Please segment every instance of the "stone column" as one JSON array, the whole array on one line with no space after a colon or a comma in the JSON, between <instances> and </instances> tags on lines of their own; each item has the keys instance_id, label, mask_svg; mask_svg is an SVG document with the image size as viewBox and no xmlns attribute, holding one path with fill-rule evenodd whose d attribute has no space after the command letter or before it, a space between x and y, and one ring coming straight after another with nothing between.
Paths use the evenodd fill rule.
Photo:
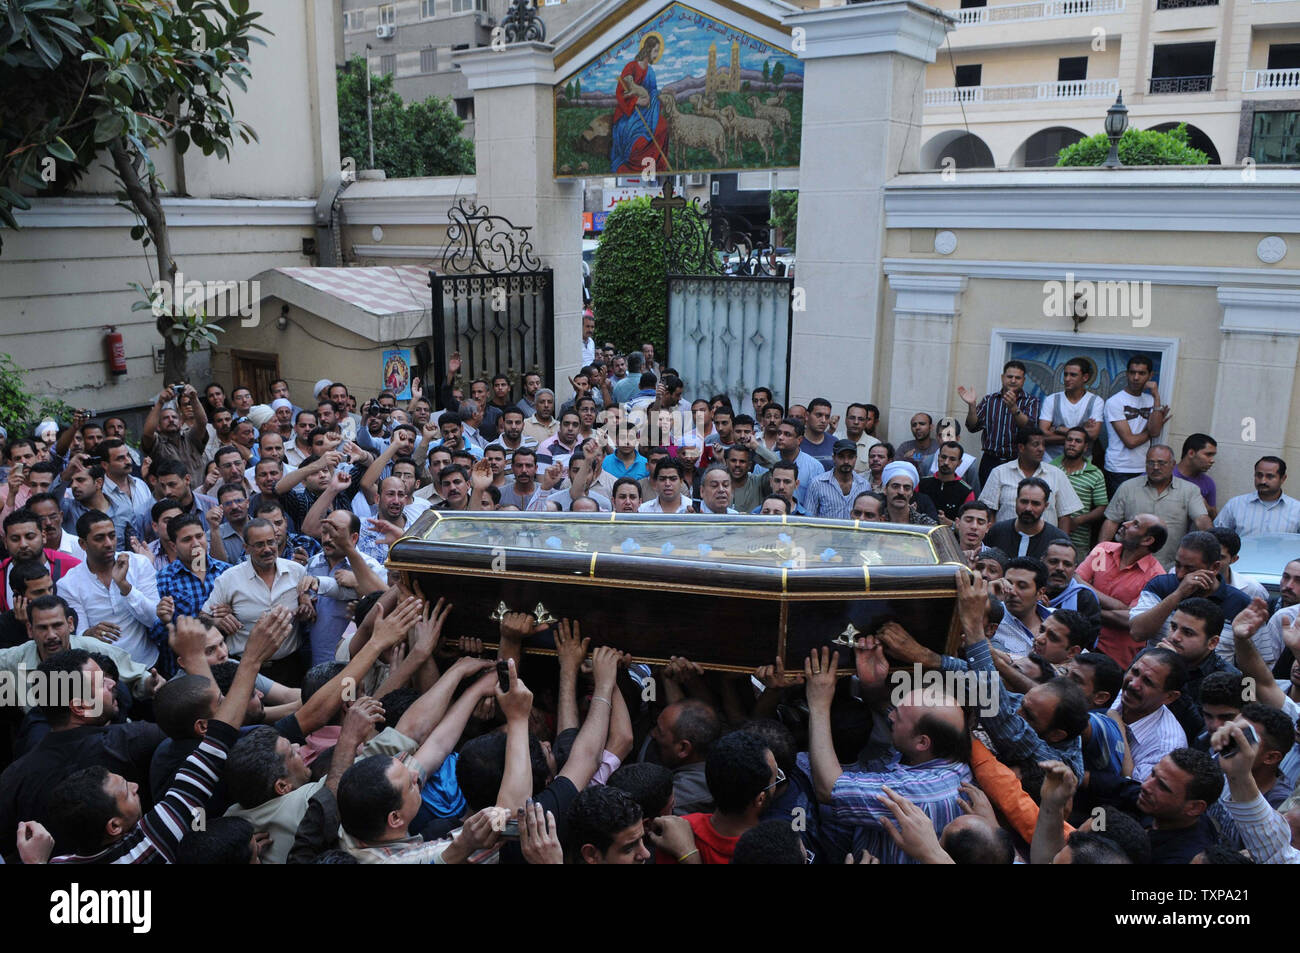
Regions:
<instances>
[{"instance_id":1,"label":"stone column","mask_svg":"<svg viewBox=\"0 0 1300 953\"><path fill-rule=\"evenodd\" d=\"M885 423L895 445L910 439L910 418L918 412L926 412L933 416L947 406L949 382L953 379L955 325L960 309L960 299L968 280L961 276L896 274L888 277L890 287L895 293L893 345L891 355L890 397Z\"/></svg>"},{"instance_id":2,"label":"stone column","mask_svg":"<svg viewBox=\"0 0 1300 953\"><path fill-rule=\"evenodd\" d=\"M883 299L884 183L899 172L919 169L925 65L933 61L951 21L945 13L909 0L879 0L790 14L782 21L794 31L793 46L805 66L800 178L799 237L796 284L805 290L806 311L796 312L791 360L792 399L805 402L813 396L825 396L841 415L848 402L877 399L875 366ZM890 401L901 407L897 394Z\"/></svg>"},{"instance_id":3,"label":"stone column","mask_svg":"<svg viewBox=\"0 0 1300 953\"><path fill-rule=\"evenodd\" d=\"M1219 287L1217 297L1224 310L1219 360L1209 431L1219 445L1213 476L1217 482L1219 507L1231 496L1253 491L1253 463L1262 455L1286 456L1287 430L1296 379L1297 358L1300 354L1300 290L1261 287ZM1193 422L1183 422L1180 432L1191 432ZM1294 497L1296 490L1293 485L1285 490Z\"/></svg>"},{"instance_id":4,"label":"stone column","mask_svg":"<svg viewBox=\"0 0 1300 953\"><path fill-rule=\"evenodd\" d=\"M555 335L554 342L556 379L546 383L551 387L573 375L581 365L581 285L582 193L580 180L556 181L553 170L554 138L553 45L528 41L496 49L489 46L458 52L452 59L464 74L475 99L476 201L519 226L528 226L539 259L554 270ZM567 385L557 388L557 404L572 395Z\"/></svg>"}]
</instances>

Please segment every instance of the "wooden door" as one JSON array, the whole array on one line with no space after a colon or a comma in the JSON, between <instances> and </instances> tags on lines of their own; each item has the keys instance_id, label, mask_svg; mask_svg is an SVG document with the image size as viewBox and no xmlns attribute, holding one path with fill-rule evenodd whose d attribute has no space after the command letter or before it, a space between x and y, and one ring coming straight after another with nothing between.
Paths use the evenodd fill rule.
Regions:
<instances>
[{"instance_id":1,"label":"wooden door","mask_svg":"<svg viewBox=\"0 0 1300 953\"><path fill-rule=\"evenodd\" d=\"M231 350L232 370L232 390L241 387L247 387L251 390L255 403L269 403L271 399L271 384L280 378L279 359L277 354L264 352Z\"/></svg>"}]
</instances>

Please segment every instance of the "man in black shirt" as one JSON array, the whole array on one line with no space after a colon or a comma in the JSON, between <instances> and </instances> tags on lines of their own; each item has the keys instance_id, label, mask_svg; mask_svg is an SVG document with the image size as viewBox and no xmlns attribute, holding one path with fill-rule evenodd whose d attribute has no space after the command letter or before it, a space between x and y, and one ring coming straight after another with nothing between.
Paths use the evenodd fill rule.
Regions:
<instances>
[{"instance_id":1,"label":"man in black shirt","mask_svg":"<svg viewBox=\"0 0 1300 953\"><path fill-rule=\"evenodd\" d=\"M147 722L109 723L118 710L113 679L106 677L98 665L85 650L71 649L43 661L37 668L48 686L69 687L82 681L82 690L70 692L76 697L52 697L45 700L66 703L39 706L51 729L32 751L10 765L0 776L0 853L8 857L15 853L17 825L23 821L46 822L48 796L61 779L85 767L102 766L147 791L149 764L154 751L164 736L157 725ZM68 690L50 694L68 696Z\"/></svg>"},{"instance_id":2,"label":"man in black shirt","mask_svg":"<svg viewBox=\"0 0 1300 953\"><path fill-rule=\"evenodd\" d=\"M1016 518L995 523L985 538L985 545L997 548L1012 556L1026 556L1041 560L1049 543L1058 540L1070 541L1068 535L1042 518L1052 491L1046 482L1037 476L1021 480L1017 487Z\"/></svg>"},{"instance_id":3,"label":"man in black shirt","mask_svg":"<svg viewBox=\"0 0 1300 953\"><path fill-rule=\"evenodd\" d=\"M922 478L918 486L918 493L930 498L938 510L940 521L946 525L952 525L964 504L975 499L971 486L956 475L956 470L963 457L962 445L954 441L946 441L939 446L936 457L936 475Z\"/></svg>"}]
</instances>

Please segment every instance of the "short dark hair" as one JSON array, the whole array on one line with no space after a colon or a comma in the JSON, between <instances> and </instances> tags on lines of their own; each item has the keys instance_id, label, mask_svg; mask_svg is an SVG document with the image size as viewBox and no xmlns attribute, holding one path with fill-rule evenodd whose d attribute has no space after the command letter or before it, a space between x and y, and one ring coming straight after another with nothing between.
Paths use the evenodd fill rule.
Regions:
<instances>
[{"instance_id":1,"label":"short dark hair","mask_svg":"<svg viewBox=\"0 0 1300 953\"><path fill-rule=\"evenodd\" d=\"M158 689L153 698L155 721L168 737L178 741L186 741L198 737L194 730L194 722L199 719L212 717L209 701L213 681L202 675L182 674L168 681Z\"/></svg>"},{"instance_id":2,"label":"short dark hair","mask_svg":"<svg viewBox=\"0 0 1300 953\"><path fill-rule=\"evenodd\" d=\"M457 781L471 811L476 811L495 803L505 769L506 737L504 733L494 732L472 739L463 746L456 764ZM535 737L530 736L529 742L533 794L541 790L545 783L549 769L543 750Z\"/></svg>"},{"instance_id":3,"label":"short dark hair","mask_svg":"<svg viewBox=\"0 0 1300 953\"><path fill-rule=\"evenodd\" d=\"M275 783L289 774L284 757L278 753L277 746L280 736L272 726L262 725L252 728L238 740L231 750L226 764L225 779L231 800L247 808L255 808L276 797Z\"/></svg>"},{"instance_id":4,"label":"short dark hair","mask_svg":"<svg viewBox=\"0 0 1300 953\"><path fill-rule=\"evenodd\" d=\"M786 416L781 421L779 426L789 426L793 428L799 438L805 434L805 426L803 422L793 417Z\"/></svg>"},{"instance_id":5,"label":"short dark hair","mask_svg":"<svg viewBox=\"0 0 1300 953\"><path fill-rule=\"evenodd\" d=\"M1195 453L1200 451L1208 445L1217 447L1217 442L1210 435L1202 433L1193 433L1186 438L1182 444L1180 458L1184 458L1190 453Z\"/></svg>"},{"instance_id":6,"label":"short dark hair","mask_svg":"<svg viewBox=\"0 0 1300 953\"><path fill-rule=\"evenodd\" d=\"M1150 659L1169 668L1169 672L1163 687L1164 691L1181 691L1186 683L1188 675L1186 663L1182 656L1170 649L1156 647L1145 651L1141 657Z\"/></svg>"},{"instance_id":7,"label":"short dark hair","mask_svg":"<svg viewBox=\"0 0 1300 953\"><path fill-rule=\"evenodd\" d=\"M642 496L641 488L639 481L633 478L625 476L616 480L612 487L611 498L616 496L620 487L626 485L630 485L636 488L638 497Z\"/></svg>"},{"instance_id":8,"label":"short dark hair","mask_svg":"<svg viewBox=\"0 0 1300 953\"><path fill-rule=\"evenodd\" d=\"M260 518L249 519L245 526L242 535L243 540L247 542L249 536L253 530L266 528L274 531L273 525L267 520Z\"/></svg>"},{"instance_id":9,"label":"short dark hair","mask_svg":"<svg viewBox=\"0 0 1300 953\"><path fill-rule=\"evenodd\" d=\"M1208 565L1218 562L1222 557L1222 547L1217 537L1209 531L1196 530L1188 533L1181 539L1178 545L1178 549L1186 549L1199 555L1204 563Z\"/></svg>"},{"instance_id":10,"label":"short dark hair","mask_svg":"<svg viewBox=\"0 0 1300 953\"><path fill-rule=\"evenodd\" d=\"M469 471L463 466L456 464L449 464L438 472L437 477L439 485L446 480L458 473L467 481L469 480Z\"/></svg>"},{"instance_id":11,"label":"short dark hair","mask_svg":"<svg viewBox=\"0 0 1300 953\"><path fill-rule=\"evenodd\" d=\"M613 844L615 836L642 820L643 812L638 802L623 790L606 785L593 785L582 790L570 806L568 813L568 854L575 862L580 861L582 847L589 844L603 854Z\"/></svg>"},{"instance_id":12,"label":"short dark hair","mask_svg":"<svg viewBox=\"0 0 1300 953\"><path fill-rule=\"evenodd\" d=\"M1139 353L1131 356L1126 364L1126 370L1130 369L1136 365L1145 366L1148 371L1152 371L1154 366L1152 358L1144 353Z\"/></svg>"},{"instance_id":13,"label":"short dark hair","mask_svg":"<svg viewBox=\"0 0 1300 953\"><path fill-rule=\"evenodd\" d=\"M1075 659L1077 663L1088 666L1093 672L1094 692L1108 692L1112 702L1122 687L1124 672L1118 663L1105 654L1091 651L1086 651L1079 654Z\"/></svg>"},{"instance_id":14,"label":"short dark hair","mask_svg":"<svg viewBox=\"0 0 1300 953\"><path fill-rule=\"evenodd\" d=\"M1027 487L1031 487L1039 489L1044 493L1044 502L1050 502L1051 496L1051 490L1050 486L1046 481L1039 477L1029 477L1018 481L1016 494L1017 499L1022 491Z\"/></svg>"},{"instance_id":15,"label":"short dark hair","mask_svg":"<svg viewBox=\"0 0 1300 953\"><path fill-rule=\"evenodd\" d=\"M189 477L189 471L187 467L177 459L172 458L161 460L151 468L151 472L158 477L165 476L172 476Z\"/></svg>"},{"instance_id":16,"label":"short dark hair","mask_svg":"<svg viewBox=\"0 0 1300 953\"><path fill-rule=\"evenodd\" d=\"M1199 703L1202 707L1206 705L1220 705L1232 707L1240 712L1245 704L1245 676L1238 672L1224 670L1211 673L1202 680L1199 691Z\"/></svg>"},{"instance_id":17,"label":"short dark hair","mask_svg":"<svg viewBox=\"0 0 1300 953\"><path fill-rule=\"evenodd\" d=\"M1259 740L1265 749L1278 752L1284 758L1291 750L1294 744L1295 728L1289 717L1280 710L1256 701L1246 704L1241 710L1241 717L1258 724L1263 730L1263 737Z\"/></svg>"},{"instance_id":18,"label":"short dark hair","mask_svg":"<svg viewBox=\"0 0 1300 953\"><path fill-rule=\"evenodd\" d=\"M1098 817L1105 822L1105 836L1117 845L1133 864L1144 865L1151 862L1151 842L1146 828L1133 816L1117 808L1103 807Z\"/></svg>"},{"instance_id":19,"label":"short dark hair","mask_svg":"<svg viewBox=\"0 0 1300 953\"><path fill-rule=\"evenodd\" d=\"M26 594L28 583L52 574L50 569L38 558L23 560L14 560L10 569L9 582L15 596L22 596Z\"/></svg>"},{"instance_id":20,"label":"short dark hair","mask_svg":"<svg viewBox=\"0 0 1300 953\"><path fill-rule=\"evenodd\" d=\"M178 501L169 497L164 497L153 504L150 511L151 522L157 522L166 511L173 509L184 509Z\"/></svg>"},{"instance_id":21,"label":"short dark hair","mask_svg":"<svg viewBox=\"0 0 1300 953\"><path fill-rule=\"evenodd\" d=\"M1089 723L1089 709L1087 697L1078 683L1066 676L1058 676L1045 684L1057 697L1058 703L1048 730L1061 730L1065 732L1067 741L1080 736Z\"/></svg>"},{"instance_id":22,"label":"short dark hair","mask_svg":"<svg viewBox=\"0 0 1300 953\"><path fill-rule=\"evenodd\" d=\"M454 424L459 426L463 426L463 420L462 415L455 411L448 410L443 412L438 421L439 428L447 424Z\"/></svg>"},{"instance_id":23,"label":"short dark hair","mask_svg":"<svg viewBox=\"0 0 1300 953\"><path fill-rule=\"evenodd\" d=\"M765 743L753 734L736 731L723 736L710 750L706 760L706 781L718 811L730 814L738 814L746 810L758 795L768 788L771 780L771 772L766 759L767 748Z\"/></svg>"},{"instance_id":24,"label":"short dark hair","mask_svg":"<svg viewBox=\"0 0 1300 953\"><path fill-rule=\"evenodd\" d=\"M788 821L770 820L759 824L743 833L736 842L730 864L771 864L794 865L805 863L799 835Z\"/></svg>"},{"instance_id":25,"label":"short dark hair","mask_svg":"<svg viewBox=\"0 0 1300 953\"><path fill-rule=\"evenodd\" d=\"M611 774L608 781L608 786L622 790L640 805L642 818L656 817L663 814L673 796L673 772L662 765L647 762L624 764Z\"/></svg>"},{"instance_id":26,"label":"short dark hair","mask_svg":"<svg viewBox=\"0 0 1300 953\"><path fill-rule=\"evenodd\" d=\"M1077 611L1062 608L1055 611L1051 616L1066 625L1069 644L1084 649L1090 647L1095 640L1097 634L1089 620Z\"/></svg>"},{"instance_id":27,"label":"short dark hair","mask_svg":"<svg viewBox=\"0 0 1300 953\"><path fill-rule=\"evenodd\" d=\"M821 406L825 406L828 410L832 410L832 404L828 399L821 397L817 397L812 399L807 406L808 411L810 412L817 407Z\"/></svg>"},{"instance_id":28,"label":"short dark hair","mask_svg":"<svg viewBox=\"0 0 1300 953\"><path fill-rule=\"evenodd\" d=\"M1072 864L1082 865L1109 864L1129 864L1134 863L1115 841L1099 833L1074 830L1067 840Z\"/></svg>"},{"instance_id":29,"label":"short dark hair","mask_svg":"<svg viewBox=\"0 0 1300 953\"><path fill-rule=\"evenodd\" d=\"M74 680L66 677L75 673L81 673L84 666L92 660L90 653L81 649L67 649L40 662L37 669L45 679L46 684L57 684L59 675L66 676L61 680L70 683ZM71 719L70 699L62 698L63 692L49 692L41 701L45 703L37 706L53 729L62 729Z\"/></svg>"},{"instance_id":30,"label":"short dark hair","mask_svg":"<svg viewBox=\"0 0 1300 953\"><path fill-rule=\"evenodd\" d=\"M766 502L770 500L780 502L784 508L787 515L791 512L791 501L778 494L768 494L760 504L760 509L763 502Z\"/></svg>"},{"instance_id":31,"label":"short dark hair","mask_svg":"<svg viewBox=\"0 0 1300 953\"><path fill-rule=\"evenodd\" d=\"M113 523L111 517L99 510L89 510L79 517L76 524L76 531L79 538L84 541L89 537L92 527L103 522Z\"/></svg>"},{"instance_id":32,"label":"short dark hair","mask_svg":"<svg viewBox=\"0 0 1300 953\"><path fill-rule=\"evenodd\" d=\"M1062 366L1063 368L1067 366L1073 365L1079 368L1082 373L1091 377L1095 376L1095 367L1092 361L1086 357L1080 356L1069 358Z\"/></svg>"},{"instance_id":33,"label":"short dark hair","mask_svg":"<svg viewBox=\"0 0 1300 953\"><path fill-rule=\"evenodd\" d=\"M1168 755L1177 767L1193 776L1187 787L1187 800L1203 800L1209 807L1217 802L1224 788L1224 775L1216 760L1208 753L1185 747L1172 750Z\"/></svg>"},{"instance_id":34,"label":"short dark hair","mask_svg":"<svg viewBox=\"0 0 1300 953\"><path fill-rule=\"evenodd\" d=\"M1268 463L1275 464L1278 468L1280 477L1286 477L1287 468L1285 460L1275 455L1267 455L1258 459L1253 466L1257 469L1261 463Z\"/></svg>"},{"instance_id":35,"label":"short dark hair","mask_svg":"<svg viewBox=\"0 0 1300 953\"><path fill-rule=\"evenodd\" d=\"M1180 602L1175 609L1203 622L1207 640L1220 636L1225 622L1225 615L1220 605L1204 597L1191 597Z\"/></svg>"},{"instance_id":36,"label":"short dark hair","mask_svg":"<svg viewBox=\"0 0 1300 953\"><path fill-rule=\"evenodd\" d=\"M1168 529L1160 522L1155 522L1144 534L1144 536L1150 536L1152 540L1151 552L1157 552L1163 549L1168 540Z\"/></svg>"},{"instance_id":37,"label":"short dark hair","mask_svg":"<svg viewBox=\"0 0 1300 953\"><path fill-rule=\"evenodd\" d=\"M326 661L313 666L304 674L301 689L301 703L306 704L314 694L324 687L346 668L345 664L337 661Z\"/></svg>"},{"instance_id":38,"label":"short dark hair","mask_svg":"<svg viewBox=\"0 0 1300 953\"><path fill-rule=\"evenodd\" d=\"M39 533L40 520L31 510L24 507L13 511L6 516L3 521L3 528L6 534L12 526L27 523L37 526Z\"/></svg>"},{"instance_id":39,"label":"short dark hair","mask_svg":"<svg viewBox=\"0 0 1300 953\"><path fill-rule=\"evenodd\" d=\"M1214 526L1209 530L1219 541L1222 551L1226 553L1229 558L1234 558L1239 554L1241 546L1241 538L1235 531L1227 527Z\"/></svg>"},{"instance_id":40,"label":"short dark hair","mask_svg":"<svg viewBox=\"0 0 1300 953\"><path fill-rule=\"evenodd\" d=\"M954 831L943 838L943 849L957 865L1009 865L1015 862L1015 850L1013 842L1008 832L999 827L984 828L969 826Z\"/></svg>"},{"instance_id":41,"label":"short dark hair","mask_svg":"<svg viewBox=\"0 0 1300 953\"><path fill-rule=\"evenodd\" d=\"M222 456L226 456L233 453L241 457L243 456L238 447L231 445L225 445L217 450L214 456L214 460L218 462Z\"/></svg>"},{"instance_id":42,"label":"short dark hair","mask_svg":"<svg viewBox=\"0 0 1300 953\"><path fill-rule=\"evenodd\" d=\"M1025 365L1022 361L1013 359L1014 360L1009 360L1003 365L1002 372L1004 373L1011 368L1016 368L1027 374L1027 369Z\"/></svg>"},{"instance_id":43,"label":"short dark hair","mask_svg":"<svg viewBox=\"0 0 1300 953\"><path fill-rule=\"evenodd\" d=\"M1023 428L1017 430L1013 438L1013 445L1019 447L1028 444L1033 438L1043 438L1041 431L1027 428Z\"/></svg>"},{"instance_id":44,"label":"short dark hair","mask_svg":"<svg viewBox=\"0 0 1300 953\"><path fill-rule=\"evenodd\" d=\"M50 790L47 801L46 816L51 834L55 837L61 852L86 856L99 853L107 838L106 824L119 813L117 801L104 790L110 773L103 765L94 765L73 772L60 780Z\"/></svg>"},{"instance_id":45,"label":"short dark hair","mask_svg":"<svg viewBox=\"0 0 1300 953\"><path fill-rule=\"evenodd\" d=\"M1025 570L1033 572L1037 589L1045 589L1048 581L1048 571L1046 565L1037 558L1025 556L1008 559L1003 568L1005 573L1015 569Z\"/></svg>"},{"instance_id":46,"label":"short dark hair","mask_svg":"<svg viewBox=\"0 0 1300 953\"><path fill-rule=\"evenodd\" d=\"M255 832L253 824L247 818L232 816L208 817L203 828L189 831L177 847L176 860L178 864L248 865L253 856L252 839Z\"/></svg>"},{"instance_id":47,"label":"short dark hair","mask_svg":"<svg viewBox=\"0 0 1300 953\"><path fill-rule=\"evenodd\" d=\"M697 700L688 700L680 703L676 721L672 728L673 736L680 740L690 741L694 753L703 756L708 754L721 736L723 726L717 711L705 702Z\"/></svg>"},{"instance_id":48,"label":"short dark hair","mask_svg":"<svg viewBox=\"0 0 1300 953\"><path fill-rule=\"evenodd\" d=\"M931 711L927 711L918 718L914 728L914 735L926 735L931 740L931 753L934 758L959 761L968 763L971 755L970 733L965 726L955 726L948 720Z\"/></svg>"},{"instance_id":49,"label":"short dark hair","mask_svg":"<svg viewBox=\"0 0 1300 953\"><path fill-rule=\"evenodd\" d=\"M391 755L375 754L357 761L347 768L338 784L337 801L341 825L348 834L362 841L375 841L380 839L386 830L388 814L402 808L403 792L388 779L387 772L396 760Z\"/></svg>"},{"instance_id":50,"label":"short dark hair","mask_svg":"<svg viewBox=\"0 0 1300 953\"><path fill-rule=\"evenodd\" d=\"M686 468L681 460L671 457L667 457L657 462L654 468L653 475L656 480L665 472L669 470L675 471L678 475L680 479L685 479L685 474Z\"/></svg>"}]
</instances>

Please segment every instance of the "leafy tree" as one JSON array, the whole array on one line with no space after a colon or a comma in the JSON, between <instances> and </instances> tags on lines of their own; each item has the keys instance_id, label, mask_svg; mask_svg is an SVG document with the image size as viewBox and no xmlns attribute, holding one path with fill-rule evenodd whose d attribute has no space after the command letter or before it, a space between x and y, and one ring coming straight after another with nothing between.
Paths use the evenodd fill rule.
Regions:
<instances>
[{"instance_id":1,"label":"leafy tree","mask_svg":"<svg viewBox=\"0 0 1300 953\"><path fill-rule=\"evenodd\" d=\"M432 97L422 102L406 104L395 90L393 75L371 76L371 102L376 166L393 178L465 174L473 174L475 169L473 144L462 135L464 125L446 100ZM366 104L366 59L356 55L338 70L339 135L341 155L353 158L360 169L368 164Z\"/></svg>"},{"instance_id":2,"label":"leafy tree","mask_svg":"<svg viewBox=\"0 0 1300 953\"><path fill-rule=\"evenodd\" d=\"M0 353L0 422L12 438L33 436L35 426L43 419L50 418L66 423L71 419L74 410L62 401L49 398L38 400L25 389L22 369L15 364L9 354Z\"/></svg>"},{"instance_id":3,"label":"leafy tree","mask_svg":"<svg viewBox=\"0 0 1300 953\"><path fill-rule=\"evenodd\" d=\"M581 78L575 77L574 82L574 96L575 100L582 95L580 79Z\"/></svg>"},{"instance_id":4,"label":"leafy tree","mask_svg":"<svg viewBox=\"0 0 1300 953\"><path fill-rule=\"evenodd\" d=\"M771 83L774 88L779 87L785 75L785 67L782 62L777 61L773 68L771 76Z\"/></svg>"},{"instance_id":5,"label":"leafy tree","mask_svg":"<svg viewBox=\"0 0 1300 953\"><path fill-rule=\"evenodd\" d=\"M798 191L772 191L770 195L771 217L768 224L779 230L783 245L795 250L798 206Z\"/></svg>"},{"instance_id":6,"label":"leafy tree","mask_svg":"<svg viewBox=\"0 0 1300 953\"><path fill-rule=\"evenodd\" d=\"M763 81L765 85L769 83L771 78L771 66L770 61L764 61L762 71Z\"/></svg>"},{"instance_id":7,"label":"leafy tree","mask_svg":"<svg viewBox=\"0 0 1300 953\"><path fill-rule=\"evenodd\" d=\"M1209 160L1206 153L1189 145L1186 123L1180 123L1177 127L1166 132L1128 128L1120 138L1118 152L1121 163L1128 166L1182 165L1207 165ZM1100 133L1063 148L1059 153L1057 166L1100 166L1109 155L1110 143L1105 133Z\"/></svg>"},{"instance_id":8,"label":"leafy tree","mask_svg":"<svg viewBox=\"0 0 1300 953\"><path fill-rule=\"evenodd\" d=\"M666 354L667 328L666 248L663 232L663 212L651 207L649 195L618 203L608 216L593 261L592 305L596 316L596 338L611 341L622 351L635 350L643 342L653 343L658 354ZM672 211L675 235L707 233L707 225L696 208L689 206Z\"/></svg>"},{"instance_id":9,"label":"leafy tree","mask_svg":"<svg viewBox=\"0 0 1300 953\"><path fill-rule=\"evenodd\" d=\"M4 0L0 8L0 182L36 194L60 194L84 176L98 157L118 183L117 203L137 216L131 239L153 246L159 280L173 282L176 272L162 197L166 189L153 162L155 153L169 144L183 155L193 144L207 156L227 158L236 138L248 143L257 137L250 127L234 118L230 85L247 90L249 44L265 44L253 31L270 32L255 22L262 14L249 11L249 0L122 0ZM153 309L164 344L166 380L186 379L187 353L215 340L216 327L202 313L173 314L165 300L138 301L134 309ZM12 210L31 207L25 196L0 185L0 224L17 229Z\"/></svg>"}]
</instances>

